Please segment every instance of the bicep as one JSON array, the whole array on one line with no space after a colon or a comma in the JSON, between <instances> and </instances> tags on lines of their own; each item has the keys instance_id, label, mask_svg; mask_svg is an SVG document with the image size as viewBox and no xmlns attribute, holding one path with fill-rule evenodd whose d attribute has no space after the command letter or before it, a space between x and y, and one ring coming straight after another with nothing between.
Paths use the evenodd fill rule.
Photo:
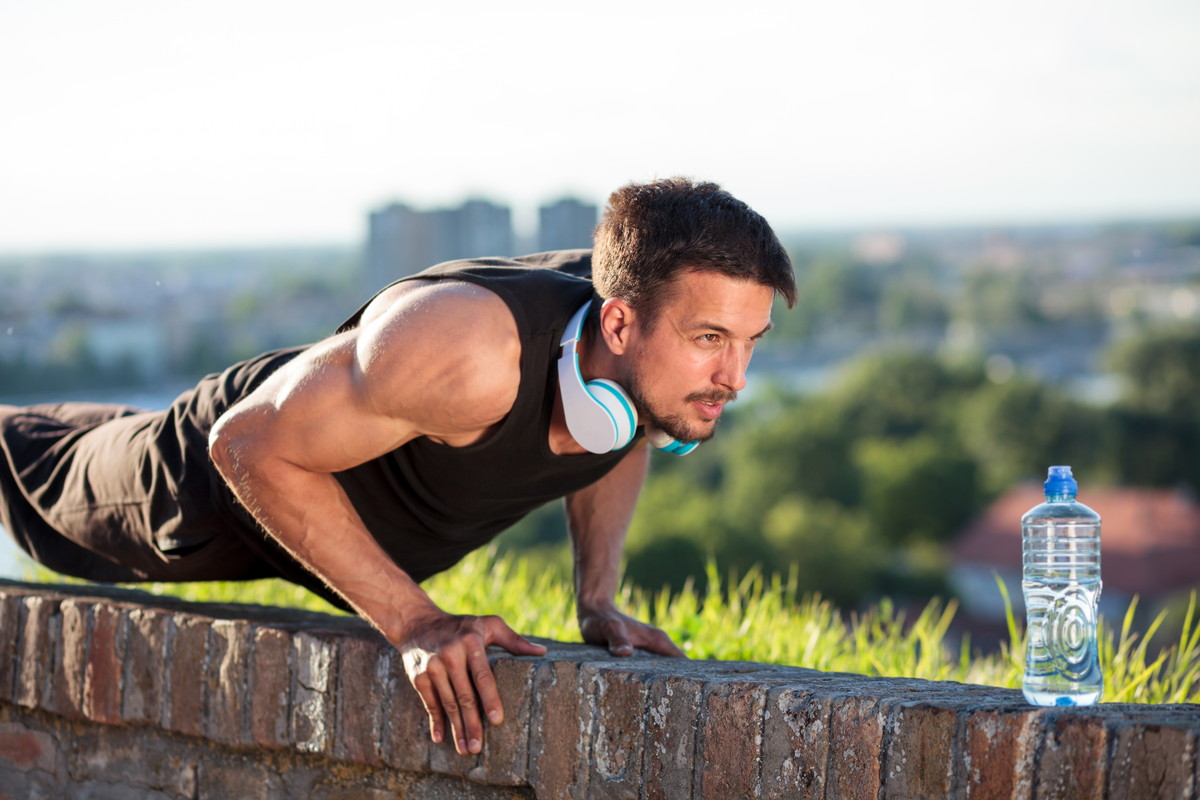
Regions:
<instances>
[{"instance_id":1,"label":"bicep","mask_svg":"<svg viewBox=\"0 0 1200 800\"><path fill-rule=\"evenodd\" d=\"M297 357L231 410L213 431L216 436L236 432L239 441L254 444L249 450L258 458L276 458L311 471L334 472L352 468L398 447L422 434L448 441L467 441L502 418L511 407L519 381L520 346L511 316L497 296L472 287L440 286L420 287L359 328L322 341Z\"/></svg>"},{"instance_id":2,"label":"bicep","mask_svg":"<svg viewBox=\"0 0 1200 800\"><path fill-rule=\"evenodd\" d=\"M277 460L314 472L337 472L360 464L403 444L416 433L410 420L380 412L371 402L366 380L356 356L355 337L346 333L321 343L297 357L232 408L219 421L213 432L214 441L222 440L241 461L261 462Z\"/></svg>"}]
</instances>

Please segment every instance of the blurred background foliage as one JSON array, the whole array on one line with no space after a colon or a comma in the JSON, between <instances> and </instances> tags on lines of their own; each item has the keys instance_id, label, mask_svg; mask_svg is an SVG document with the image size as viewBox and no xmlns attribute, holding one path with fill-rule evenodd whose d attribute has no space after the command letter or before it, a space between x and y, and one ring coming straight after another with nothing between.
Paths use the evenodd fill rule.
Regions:
<instances>
[{"instance_id":1,"label":"blurred background foliage","mask_svg":"<svg viewBox=\"0 0 1200 800\"><path fill-rule=\"evenodd\" d=\"M796 237L791 244L801 298L794 310L775 309L775 328L757 349L746 393L730 407L715 438L685 458L656 455L627 540L627 579L643 589L680 591L690 581L703 593L712 559L724 569L796 575L797 586L854 610L888 595L900 602L948 595L946 543L996 497L1019 482L1042 479L1049 463L1071 463L1083 485L1200 487L1200 221L1087 228ZM331 331L362 302L361 256L346 248L256 257L252 254L101 260L0 258L0 277L36 292L37 304L0 293L0 309L11 333L41 321L54 335L42 358L32 360L18 349L0 347L0 396L47 399L76 390L81 394L190 385L198 376L265 349L310 341ZM199 324L162 338L178 344L155 374L142 374L137 359L97 355L95 331L106 320L162 314L174 324L200 310ZM571 560L561 508L555 503L531 515L498 540L502 553L519 553L537 568L569 576ZM161 297L143 297L134 289L101 303L88 287L113 286L112 274L132 287L148 283L177 289Z\"/></svg>"},{"instance_id":2,"label":"blurred background foliage","mask_svg":"<svg viewBox=\"0 0 1200 800\"><path fill-rule=\"evenodd\" d=\"M749 393L728 409L717 436L685 459L656 455L627 541L627 579L644 589L680 591L689 582L704 591L706 560L743 574L756 566L781 575L795 569L799 586L847 609L861 608L886 596L901 602L949 595L947 542L1001 493L1021 482L1042 480L1049 464L1072 464L1082 485L1157 486L1196 492L1200 484L1200 317L1192 304L1176 304L1184 313L1154 313L1146 297L1168 290L1137 267L1072 272L1060 259L1028 253L956 263L918 250L883 264L866 262L848 246L795 248L800 294L798 308L774 314L776 326L755 358L768 363L753 373ZM560 510L549 506L502 537L501 545L565 572L570 560ZM1039 365L1038 358L1062 345L1084 350L1103 391ZM837 350L839 343L854 343L814 382L789 381L787 354ZM1200 292L1200 273L1175 270L1169 291ZM1189 252L1197 229L1177 225L1173 243Z\"/></svg>"}]
</instances>

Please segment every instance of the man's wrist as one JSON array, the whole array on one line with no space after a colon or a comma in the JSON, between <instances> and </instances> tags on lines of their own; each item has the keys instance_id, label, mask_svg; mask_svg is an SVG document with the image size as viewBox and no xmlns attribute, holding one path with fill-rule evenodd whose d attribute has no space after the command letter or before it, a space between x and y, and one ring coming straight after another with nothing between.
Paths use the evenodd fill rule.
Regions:
<instances>
[{"instance_id":1,"label":"man's wrist","mask_svg":"<svg viewBox=\"0 0 1200 800\"><path fill-rule=\"evenodd\" d=\"M617 611L617 608L614 597L602 595L588 598L581 597L577 599L576 606L577 617L581 620L588 616L599 614L603 614Z\"/></svg>"},{"instance_id":2,"label":"man's wrist","mask_svg":"<svg viewBox=\"0 0 1200 800\"><path fill-rule=\"evenodd\" d=\"M411 639L419 629L438 617L447 616L446 612L439 608L428 595L422 591L409 595L407 600L393 600L391 609L387 616L387 624L379 626L390 644L398 648Z\"/></svg>"}]
</instances>

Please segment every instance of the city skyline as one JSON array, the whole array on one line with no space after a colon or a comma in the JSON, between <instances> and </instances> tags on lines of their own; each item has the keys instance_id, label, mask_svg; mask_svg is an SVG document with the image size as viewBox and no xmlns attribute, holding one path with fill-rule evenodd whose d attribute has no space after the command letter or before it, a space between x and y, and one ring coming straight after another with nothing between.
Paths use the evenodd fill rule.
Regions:
<instances>
[{"instance_id":1,"label":"city skyline","mask_svg":"<svg viewBox=\"0 0 1200 800\"><path fill-rule=\"evenodd\" d=\"M735 9L711 2L640 4L617 0L601 9L581 10L541 1L503 8L473 1L447 8L359 0L344 4L218 1L200 6L121 0L99 6L76 0L47 0L0 10L0 100L8 112L0 138L0 252L363 242L369 211L397 200L420 208L456 205L475 196L511 207L518 237L533 232L538 205L566 196L601 206L609 192L626 182L680 174L718 182L765 215L779 230L1080 222L1200 216L1200 5L1183 0L1149 0L1143 4L1014 1L1001 7L971 8L946 0L901 7L876 0L853 6L786 7L749 2Z\"/></svg>"}]
</instances>

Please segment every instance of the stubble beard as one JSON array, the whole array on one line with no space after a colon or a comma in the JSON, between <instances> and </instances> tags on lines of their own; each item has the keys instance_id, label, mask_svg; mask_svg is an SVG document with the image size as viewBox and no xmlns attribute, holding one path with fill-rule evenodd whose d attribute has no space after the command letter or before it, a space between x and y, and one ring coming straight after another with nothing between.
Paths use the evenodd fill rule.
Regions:
<instances>
[{"instance_id":1,"label":"stubble beard","mask_svg":"<svg viewBox=\"0 0 1200 800\"><path fill-rule=\"evenodd\" d=\"M636 375L632 374L625 381L625 389L638 409L641 423L652 425L679 442L702 442L711 439L720 420L692 422L684 413L663 413L656 411L647 400ZM737 393L733 391L714 389L713 390L691 393L685 399L685 403L702 402L727 404L737 399Z\"/></svg>"}]
</instances>

